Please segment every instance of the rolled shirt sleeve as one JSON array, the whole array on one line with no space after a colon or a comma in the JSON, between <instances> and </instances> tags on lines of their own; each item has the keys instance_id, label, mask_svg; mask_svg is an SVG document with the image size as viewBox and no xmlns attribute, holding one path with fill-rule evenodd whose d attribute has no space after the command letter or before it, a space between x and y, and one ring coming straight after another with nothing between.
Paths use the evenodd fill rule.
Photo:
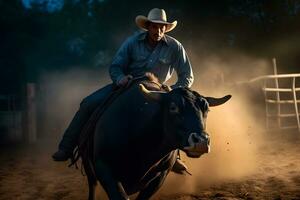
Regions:
<instances>
[{"instance_id":1,"label":"rolled shirt sleeve","mask_svg":"<svg viewBox=\"0 0 300 200\"><path fill-rule=\"evenodd\" d=\"M172 88L183 87L188 87L188 88L192 86L194 79L192 68L188 57L185 50L183 46L179 43L178 48L177 54L175 57L175 61L173 66L177 74L178 79L175 85L171 86Z\"/></svg>"},{"instance_id":2,"label":"rolled shirt sleeve","mask_svg":"<svg viewBox=\"0 0 300 200\"><path fill-rule=\"evenodd\" d=\"M131 43L131 38L129 38L122 44L120 48L117 52L110 66L109 71L110 76L113 82L117 84L125 75L125 73L124 72L129 64L130 59Z\"/></svg>"}]
</instances>

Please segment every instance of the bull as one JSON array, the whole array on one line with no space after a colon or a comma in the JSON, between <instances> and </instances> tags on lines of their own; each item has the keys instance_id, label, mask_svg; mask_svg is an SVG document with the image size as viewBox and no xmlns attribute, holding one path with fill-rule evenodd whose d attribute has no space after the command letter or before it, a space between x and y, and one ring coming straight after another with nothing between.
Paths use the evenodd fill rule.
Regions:
<instances>
[{"instance_id":1,"label":"bull","mask_svg":"<svg viewBox=\"0 0 300 200\"><path fill-rule=\"evenodd\" d=\"M153 82L144 82L134 84L124 92L108 107L96 123L93 146L93 157L88 159L83 159L83 163L86 171L89 185L89 200L93 200L97 180L99 181L111 200L126 200L130 198L128 196L138 192L136 200L143 200L150 199L153 194L159 189L176 161L178 149L184 151L188 157L194 158L198 158L203 154L209 152L209 147L210 143L209 136L206 131L206 120L209 109L209 107L221 105L230 99L230 94L221 98L204 97L197 93L187 88L178 88L168 91L154 91ZM92 168L87 167L92 163Z\"/></svg>"}]
</instances>

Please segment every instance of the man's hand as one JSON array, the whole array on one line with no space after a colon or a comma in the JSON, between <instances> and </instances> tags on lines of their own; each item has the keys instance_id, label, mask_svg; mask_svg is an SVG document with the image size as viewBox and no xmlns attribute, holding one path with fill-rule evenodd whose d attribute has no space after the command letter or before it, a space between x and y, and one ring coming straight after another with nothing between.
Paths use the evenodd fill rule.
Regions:
<instances>
[{"instance_id":1,"label":"man's hand","mask_svg":"<svg viewBox=\"0 0 300 200\"><path fill-rule=\"evenodd\" d=\"M127 75L123 77L123 78L118 81L117 85L120 86L126 86L129 80L133 78L133 76L131 75Z\"/></svg>"}]
</instances>

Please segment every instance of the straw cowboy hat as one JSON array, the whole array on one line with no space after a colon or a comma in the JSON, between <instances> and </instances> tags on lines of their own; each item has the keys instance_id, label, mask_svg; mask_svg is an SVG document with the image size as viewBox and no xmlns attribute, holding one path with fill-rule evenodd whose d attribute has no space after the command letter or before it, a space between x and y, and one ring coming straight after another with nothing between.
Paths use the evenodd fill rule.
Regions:
<instances>
[{"instance_id":1,"label":"straw cowboy hat","mask_svg":"<svg viewBox=\"0 0 300 200\"><path fill-rule=\"evenodd\" d=\"M166 25L166 31L164 32L168 32L172 30L176 27L177 23L176 19L173 23L167 22L167 18L165 10L157 8L152 8L154 9L150 10L147 17L140 15L137 16L135 20L136 23L138 27L144 30L147 30L147 22L150 22L164 24Z\"/></svg>"}]
</instances>

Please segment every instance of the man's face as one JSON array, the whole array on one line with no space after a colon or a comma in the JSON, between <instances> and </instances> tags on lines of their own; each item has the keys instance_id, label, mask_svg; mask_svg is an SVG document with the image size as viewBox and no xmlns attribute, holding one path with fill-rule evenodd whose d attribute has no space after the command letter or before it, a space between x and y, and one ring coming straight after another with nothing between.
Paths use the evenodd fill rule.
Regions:
<instances>
[{"instance_id":1,"label":"man's face","mask_svg":"<svg viewBox=\"0 0 300 200\"><path fill-rule=\"evenodd\" d=\"M154 23L150 22L148 28L149 35L151 40L157 42L161 40L164 35L164 34L166 30L166 25L164 24Z\"/></svg>"}]
</instances>

